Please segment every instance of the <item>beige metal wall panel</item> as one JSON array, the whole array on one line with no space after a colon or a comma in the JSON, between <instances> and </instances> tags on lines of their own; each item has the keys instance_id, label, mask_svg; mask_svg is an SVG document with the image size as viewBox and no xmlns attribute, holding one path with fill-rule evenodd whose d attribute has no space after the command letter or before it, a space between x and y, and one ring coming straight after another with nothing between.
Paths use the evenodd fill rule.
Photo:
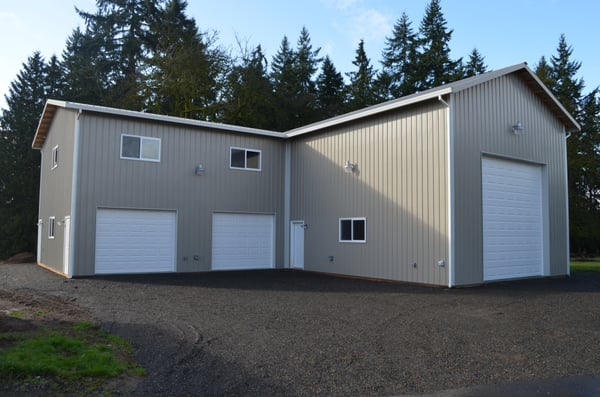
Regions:
<instances>
[{"instance_id":1,"label":"beige metal wall panel","mask_svg":"<svg viewBox=\"0 0 600 397\"><path fill-rule=\"evenodd\" d=\"M59 272L63 272L64 224L64 218L71 215L71 201L73 166L74 131L75 127L76 111L58 109L50 128L50 132L41 150L41 164L40 177L42 182L40 187L39 217L42 221L41 248L39 255L41 263ZM48 223L51 216L55 216L55 239L48 239ZM52 163L52 151L58 144L58 167L51 169Z\"/></svg>"},{"instance_id":2,"label":"beige metal wall panel","mask_svg":"<svg viewBox=\"0 0 600 397\"><path fill-rule=\"evenodd\" d=\"M448 261L448 188L446 179L447 171L447 107L435 99L417 106L404 108L323 131L298 137L292 142L291 220L304 220L307 225L305 232L305 270L442 285L448 284L447 267L438 267L438 260ZM339 243L339 217L366 217L366 243ZM358 165L358 173L349 174L344 172L343 166L346 159Z\"/></svg>"},{"instance_id":3,"label":"beige metal wall panel","mask_svg":"<svg viewBox=\"0 0 600 397\"><path fill-rule=\"evenodd\" d=\"M81 117L80 148L81 152L79 177L77 183L78 195L76 225L78 233L86 236L76 248L76 275L89 275L94 273L95 216L97 208L135 208L177 210L177 272L209 271L211 267L211 238L212 216L213 212L243 212L276 214L276 236L283 236L283 207L284 141L273 138L238 134L193 127L177 126L160 122L137 120L84 113ZM161 138L161 162L154 162L120 159L120 141L122 133ZM262 168L261 172L229 169L229 150L231 146L262 150ZM283 241L276 240L276 262L278 266L283 262ZM204 175L195 175L195 167L201 163L205 169Z\"/></svg>"},{"instance_id":4,"label":"beige metal wall panel","mask_svg":"<svg viewBox=\"0 0 600 397\"><path fill-rule=\"evenodd\" d=\"M452 95L453 112L455 224L454 228L456 285L480 284L483 280L481 168L482 156L491 155L542 164L547 201L545 204L549 271L551 275L567 274L568 242L567 230L565 163L564 153L565 145L565 136L562 125L525 83L515 75L506 75ZM521 134L514 134L511 127L520 121L525 128Z\"/></svg>"}]
</instances>

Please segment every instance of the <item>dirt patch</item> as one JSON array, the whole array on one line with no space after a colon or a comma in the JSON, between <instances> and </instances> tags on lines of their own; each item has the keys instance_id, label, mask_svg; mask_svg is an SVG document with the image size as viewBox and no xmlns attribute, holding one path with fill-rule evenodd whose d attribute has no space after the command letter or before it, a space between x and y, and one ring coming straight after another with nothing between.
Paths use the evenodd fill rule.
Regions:
<instances>
[{"instance_id":1,"label":"dirt patch","mask_svg":"<svg viewBox=\"0 0 600 397\"><path fill-rule=\"evenodd\" d=\"M16 254L9 258L5 260L0 260L0 265L5 264L15 264L30 263L35 262L36 259L33 253L25 252L21 253Z\"/></svg>"}]
</instances>

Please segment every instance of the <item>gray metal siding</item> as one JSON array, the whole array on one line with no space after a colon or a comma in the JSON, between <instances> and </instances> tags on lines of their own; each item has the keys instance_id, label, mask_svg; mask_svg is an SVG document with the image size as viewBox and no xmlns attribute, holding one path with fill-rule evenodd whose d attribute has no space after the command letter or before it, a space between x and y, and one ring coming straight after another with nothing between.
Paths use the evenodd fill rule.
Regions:
<instances>
[{"instance_id":1,"label":"gray metal siding","mask_svg":"<svg viewBox=\"0 0 600 397\"><path fill-rule=\"evenodd\" d=\"M177 272L210 271L212 212L243 212L276 214L276 236L283 236L283 203L284 141L271 138L159 123L83 113L81 119L80 151L76 227L79 235L87 236L77 244L75 258L75 275L89 275L94 273L94 256L96 208L103 207L177 210ZM122 133L161 138L161 162L152 162L120 159L120 141ZM262 172L229 169L229 146L262 150ZM276 262L281 265L283 256L283 241L276 239ZM195 175L195 168L199 163L205 166L204 176Z\"/></svg>"},{"instance_id":2,"label":"gray metal siding","mask_svg":"<svg viewBox=\"0 0 600 397\"><path fill-rule=\"evenodd\" d=\"M456 278L456 285L481 283L483 279L481 168L482 155L489 154L543 164L543 171L547 180L547 202L550 275L566 274L568 251L567 220L565 191L566 187L564 158L565 138L562 125L521 79L514 75L507 75L452 95L453 114L455 225L454 231ZM510 127L519 121L524 125L523 134L515 135Z\"/></svg>"},{"instance_id":3,"label":"gray metal siding","mask_svg":"<svg viewBox=\"0 0 600 397\"><path fill-rule=\"evenodd\" d=\"M447 267L438 267L438 260L448 261L447 108L436 100L365 119L325 131L295 138L292 144L291 220L304 220L308 226L305 232L305 270L442 285L447 285ZM339 217L366 217L367 243L342 243L338 241ZM343 166L346 159L358 164L359 174L345 174Z\"/></svg>"},{"instance_id":4,"label":"gray metal siding","mask_svg":"<svg viewBox=\"0 0 600 397\"><path fill-rule=\"evenodd\" d=\"M39 217L42 221L40 262L45 265L60 272L63 272L63 260L64 226L62 222L66 216L71 216L71 196L72 186L74 131L76 112L63 109L58 109L53 121L47 138L41 150L42 160L40 174L41 181L40 188ZM48 239L48 220L50 216L55 216L55 239ZM52 161L52 149L58 145L59 149L58 167L51 169Z\"/></svg>"}]
</instances>

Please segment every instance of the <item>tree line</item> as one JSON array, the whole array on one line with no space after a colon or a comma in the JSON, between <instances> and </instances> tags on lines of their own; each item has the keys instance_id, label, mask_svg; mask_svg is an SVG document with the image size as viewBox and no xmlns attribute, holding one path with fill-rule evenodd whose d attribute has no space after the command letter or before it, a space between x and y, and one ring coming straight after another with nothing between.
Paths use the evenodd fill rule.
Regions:
<instances>
[{"instance_id":1,"label":"tree line","mask_svg":"<svg viewBox=\"0 0 600 397\"><path fill-rule=\"evenodd\" d=\"M362 40L357 45L352 71L342 74L327 55L322 56L320 48L313 46L308 29L303 26L294 44L284 35L277 51L269 61L261 46L251 47L239 41L236 55L219 45L217 33L200 30L194 19L186 15L187 2L183 0L97 0L94 13L76 9L85 26L73 30L60 57L54 56L46 60L36 51L29 57L10 86L0 121L0 216L3 222L0 232L0 258L22 251L32 251L35 245L39 174L39 153L29 147L46 98L50 98L272 130L283 131L485 72L488 68L481 53L475 48L465 58L451 59L450 44L453 30L449 29L439 0L431 0L418 27L414 28L407 14L402 14L386 39L379 70L372 64ZM569 139L569 173L570 179L572 248L579 251L598 251L600 246L598 195L599 190L598 91L583 95L583 81L576 78L580 64L570 59L572 51L562 36L556 54L548 62L543 56L536 69L541 78L584 127L584 131Z\"/></svg>"}]
</instances>

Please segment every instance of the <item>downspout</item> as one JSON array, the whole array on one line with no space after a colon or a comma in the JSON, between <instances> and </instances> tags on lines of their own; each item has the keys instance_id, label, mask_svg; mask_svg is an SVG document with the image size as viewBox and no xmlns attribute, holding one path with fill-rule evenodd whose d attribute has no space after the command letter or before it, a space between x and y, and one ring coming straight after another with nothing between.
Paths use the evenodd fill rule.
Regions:
<instances>
[{"instance_id":1,"label":"downspout","mask_svg":"<svg viewBox=\"0 0 600 397\"><path fill-rule=\"evenodd\" d=\"M82 113L82 109L79 109L76 116L74 131L73 165L71 195L71 204L70 219L71 225L70 230L69 267L67 277L71 278L73 274L72 270L75 264L74 260L75 256L75 249L72 249L77 246L75 245L77 233L76 235L77 226L76 228L77 199L78 177L78 167L80 151L79 143L80 133L80 117Z\"/></svg>"},{"instance_id":2,"label":"downspout","mask_svg":"<svg viewBox=\"0 0 600 397\"><path fill-rule=\"evenodd\" d=\"M447 142L446 148L447 152L447 165L446 163L447 171L446 179L447 185L447 208L448 224L447 231L448 257L447 261L448 273L448 288L452 288L455 284L455 273L454 242L454 188L453 177L454 173L453 144L453 136L452 123L453 119L452 112L453 108L449 104L440 94L438 97L439 102L446 106L447 110L446 114Z\"/></svg>"},{"instance_id":3,"label":"downspout","mask_svg":"<svg viewBox=\"0 0 600 397\"><path fill-rule=\"evenodd\" d=\"M571 275L570 270L570 238L569 215L569 203L568 188L569 184L568 179L568 172L567 143L567 139L571 136L571 132L565 131L565 127L563 125L563 132L565 135L565 142L563 154L564 169L565 187L565 208L566 220L565 218L566 226L566 253L567 275L569 276Z\"/></svg>"},{"instance_id":4,"label":"downspout","mask_svg":"<svg viewBox=\"0 0 600 397\"><path fill-rule=\"evenodd\" d=\"M290 268L290 235L291 233L290 228L291 200L291 142L287 139L285 143L284 174L284 246L284 260L283 264L284 268Z\"/></svg>"}]
</instances>

